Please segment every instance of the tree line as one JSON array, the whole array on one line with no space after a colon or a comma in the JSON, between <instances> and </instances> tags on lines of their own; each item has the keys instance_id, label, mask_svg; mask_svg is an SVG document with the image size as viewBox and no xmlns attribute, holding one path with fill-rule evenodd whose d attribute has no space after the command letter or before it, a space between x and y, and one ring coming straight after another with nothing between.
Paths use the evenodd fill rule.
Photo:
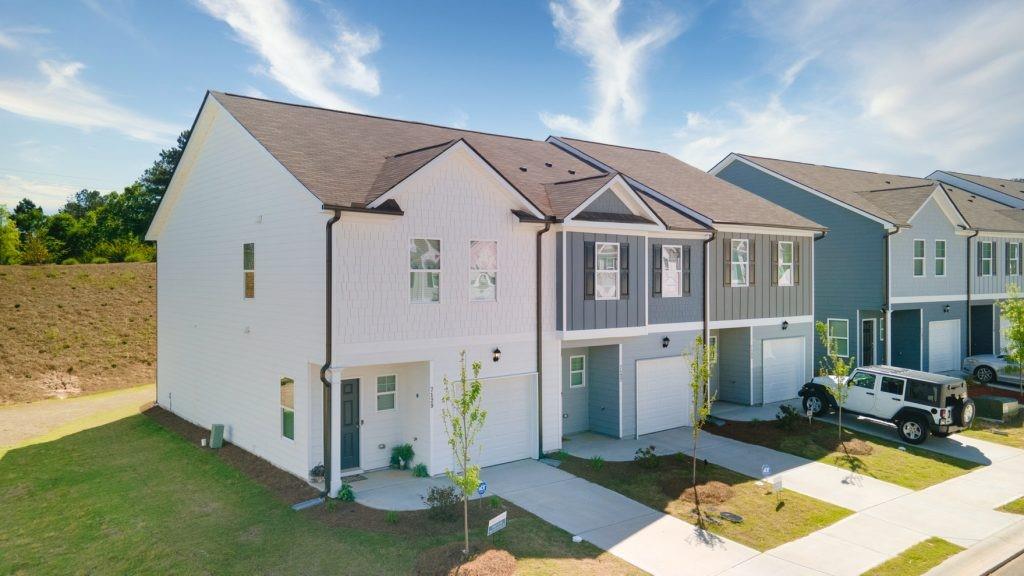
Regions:
<instances>
[{"instance_id":1,"label":"tree line","mask_svg":"<svg viewBox=\"0 0 1024 576\"><path fill-rule=\"evenodd\" d=\"M143 239L174 172L190 133L187 129L179 135L175 146L161 151L156 161L135 181L120 192L114 191L105 194L95 190L83 189L71 196L55 214L48 215L30 199L24 198L12 210L0 203L0 264L16 264L136 262L153 261L156 256L155 245Z\"/></svg>"}]
</instances>

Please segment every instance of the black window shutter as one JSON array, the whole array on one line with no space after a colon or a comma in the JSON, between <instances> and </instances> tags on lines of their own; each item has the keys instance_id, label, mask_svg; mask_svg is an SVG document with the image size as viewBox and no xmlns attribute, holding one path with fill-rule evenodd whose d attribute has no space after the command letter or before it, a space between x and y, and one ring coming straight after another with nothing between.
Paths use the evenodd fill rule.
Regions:
<instances>
[{"instance_id":1,"label":"black window shutter","mask_svg":"<svg viewBox=\"0 0 1024 576\"><path fill-rule=\"evenodd\" d=\"M595 242L591 241L584 241L584 300L593 300L595 297Z\"/></svg>"},{"instance_id":2,"label":"black window shutter","mask_svg":"<svg viewBox=\"0 0 1024 576\"><path fill-rule=\"evenodd\" d=\"M720 244L723 252L723 286L731 286L731 240L725 240Z\"/></svg>"},{"instance_id":3,"label":"black window shutter","mask_svg":"<svg viewBox=\"0 0 1024 576\"><path fill-rule=\"evenodd\" d=\"M659 244L652 244L652 297L661 297L662 293L662 246Z\"/></svg>"},{"instance_id":4,"label":"black window shutter","mask_svg":"<svg viewBox=\"0 0 1024 576\"><path fill-rule=\"evenodd\" d=\"M777 285L778 283L779 272L778 241L772 240L770 242L771 261L770 280L771 285Z\"/></svg>"},{"instance_id":5,"label":"black window shutter","mask_svg":"<svg viewBox=\"0 0 1024 576\"><path fill-rule=\"evenodd\" d=\"M976 276L982 276L982 260L983 242L975 242L976 256Z\"/></svg>"},{"instance_id":6,"label":"black window shutter","mask_svg":"<svg viewBox=\"0 0 1024 576\"><path fill-rule=\"evenodd\" d=\"M756 241L751 239L748 244L748 283L751 287L756 284L757 269L756 266L756 257L757 253L756 248Z\"/></svg>"},{"instance_id":7,"label":"black window shutter","mask_svg":"<svg viewBox=\"0 0 1024 576\"><path fill-rule=\"evenodd\" d=\"M992 247L992 266L991 271L993 275L998 275L998 253L999 243L994 241L993 240Z\"/></svg>"},{"instance_id":8,"label":"black window shutter","mask_svg":"<svg viewBox=\"0 0 1024 576\"><path fill-rule=\"evenodd\" d=\"M625 243L619 243L620 255L620 298L625 299L629 297L629 244Z\"/></svg>"},{"instance_id":9,"label":"black window shutter","mask_svg":"<svg viewBox=\"0 0 1024 576\"><path fill-rule=\"evenodd\" d=\"M690 295L691 291L691 246L683 246L682 263L682 291L684 295Z\"/></svg>"},{"instance_id":10,"label":"black window shutter","mask_svg":"<svg viewBox=\"0 0 1024 576\"><path fill-rule=\"evenodd\" d=\"M793 275L794 285L800 285L801 261L801 243L799 240L794 243L794 250L793 259L794 263L793 270Z\"/></svg>"},{"instance_id":11,"label":"black window shutter","mask_svg":"<svg viewBox=\"0 0 1024 576\"><path fill-rule=\"evenodd\" d=\"M1010 275L1010 267L1009 246L1009 242L1004 245L1004 275Z\"/></svg>"}]
</instances>

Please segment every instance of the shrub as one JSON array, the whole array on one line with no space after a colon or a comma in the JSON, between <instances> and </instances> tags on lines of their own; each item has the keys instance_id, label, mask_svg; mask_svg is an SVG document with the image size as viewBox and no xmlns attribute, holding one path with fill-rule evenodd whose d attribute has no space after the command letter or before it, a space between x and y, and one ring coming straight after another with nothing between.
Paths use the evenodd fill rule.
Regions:
<instances>
[{"instance_id":1,"label":"shrub","mask_svg":"<svg viewBox=\"0 0 1024 576\"><path fill-rule=\"evenodd\" d=\"M500 497L496 496L497 495L492 495L489 499L489 503L490 507L495 509L500 507L502 503Z\"/></svg>"},{"instance_id":2,"label":"shrub","mask_svg":"<svg viewBox=\"0 0 1024 576\"><path fill-rule=\"evenodd\" d=\"M385 517L385 521L389 524L397 524L399 521L399 514L395 511L387 511Z\"/></svg>"},{"instance_id":3,"label":"shrub","mask_svg":"<svg viewBox=\"0 0 1024 576\"><path fill-rule=\"evenodd\" d=\"M143 242L133 237L128 237L98 243L93 249L91 253L94 257L101 257L113 262L137 261L142 262L155 260L155 248L152 244ZM129 261L129 257L135 258Z\"/></svg>"},{"instance_id":4,"label":"shrub","mask_svg":"<svg viewBox=\"0 0 1024 576\"><path fill-rule=\"evenodd\" d=\"M310 479L316 482L322 482L325 477L325 468L323 464L318 464L310 470Z\"/></svg>"},{"instance_id":5,"label":"shrub","mask_svg":"<svg viewBox=\"0 0 1024 576\"><path fill-rule=\"evenodd\" d=\"M71 257L71 258L64 259L61 263L63 265L77 265L81 263L75 258Z\"/></svg>"},{"instance_id":6,"label":"shrub","mask_svg":"<svg viewBox=\"0 0 1024 576\"><path fill-rule=\"evenodd\" d=\"M96 256L98 257L93 257L90 261L91 264L105 264L109 263L109 259L108 259L104 257L100 257Z\"/></svg>"},{"instance_id":7,"label":"shrub","mask_svg":"<svg viewBox=\"0 0 1024 576\"><path fill-rule=\"evenodd\" d=\"M660 461L655 452L656 448L653 444L645 448L640 448L635 451L634 462L644 469L653 469L660 466Z\"/></svg>"},{"instance_id":8,"label":"shrub","mask_svg":"<svg viewBox=\"0 0 1024 576\"><path fill-rule=\"evenodd\" d=\"M404 470L409 469L410 465L415 453L411 444L402 444L393 447L390 460L390 468Z\"/></svg>"},{"instance_id":9,"label":"shrub","mask_svg":"<svg viewBox=\"0 0 1024 576\"><path fill-rule=\"evenodd\" d=\"M428 469L424 463L418 463L412 468L413 476L416 477L425 478L429 476Z\"/></svg>"},{"instance_id":10,"label":"shrub","mask_svg":"<svg viewBox=\"0 0 1024 576\"><path fill-rule=\"evenodd\" d=\"M594 456L589 460L589 464L592 469L596 471L600 471L603 467L604 463L604 459L600 456Z\"/></svg>"},{"instance_id":11,"label":"shrub","mask_svg":"<svg viewBox=\"0 0 1024 576\"><path fill-rule=\"evenodd\" d=\"M350 484L343 483L338 493L337 500L345 502L351 502L355 501L355 495Z\"/></svg>"},{"instance_id":12,"label":"shrub","mask_svg":"<svg viewBox=\"0 0 1024 576\"><path fill-rule=\"evenodd\" d=\"M128 263L135 262L147 262L151 261L149 257L145 254L138 252L132 252L125 257L124 262Z\"/></svg>"},{"instance_id":13,"label":"shrub","mask_svg":"<svg viewBox=\"0 0 1024 576\"><path fill-rule=\"evenodd\" d=\"M427 496L422 500L428 505L428 515L431 519L450 521L455 519L458 511L458 506L461 501L461 496L455 487L449 486L444 487L438 486L434 486L429 489Z\"/></svg>"},{"instance_id":14,"label":"shrub","mask_svg":"<svg viewBox=\"0 0 1024 576\"><path fill-rule=\"evenodd\" d=\"M777 427L782 430L789 431L795 430L801 421L803 416L797 409L787 404L780 404L778 413L775 418Z\"/></svg>"}]
</instances>

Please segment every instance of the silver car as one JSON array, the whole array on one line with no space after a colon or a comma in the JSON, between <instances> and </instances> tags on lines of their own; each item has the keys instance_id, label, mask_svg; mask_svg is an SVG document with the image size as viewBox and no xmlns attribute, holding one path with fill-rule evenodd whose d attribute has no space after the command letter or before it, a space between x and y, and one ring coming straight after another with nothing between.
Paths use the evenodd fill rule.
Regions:
<instances>
[{"instance_id":1,"label":"silver car","mask_svg":"<svg viewBox=\"0 0 1024 576\"><path fill-rule=\"evenodd\" d=\"M964 359L962 366L962 370L965 376L972 376L978 382L984 384L1000 381L1011 382L1015 383L1019 377L1019 369L1017 365L1004 355L985 354L970 356Z\"/></svg>"}]
</instances>

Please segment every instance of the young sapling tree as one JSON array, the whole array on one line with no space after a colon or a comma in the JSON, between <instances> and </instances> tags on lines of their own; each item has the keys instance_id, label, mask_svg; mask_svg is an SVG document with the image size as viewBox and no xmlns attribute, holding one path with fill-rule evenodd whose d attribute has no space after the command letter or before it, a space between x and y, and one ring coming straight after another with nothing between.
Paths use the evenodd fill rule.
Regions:
<instances>
[{"instance_id":1,"label":"young sapling tree","mask_svg":"<svg viewBox=\"0 0 1024 576\"><path fill-rule=\"evenodd\" d=\"M460 374L458 380L449 380L446 375L443 381L442 418L449 445L452 450L455 470L447 469L445 473L461 494L463 502L464 524L464 555L469 556L468 500L480 483L480 467L472 463L472 453L479 450L476 439L486 420L487 412L481 408L482 385L478 378L481 368L481 362L472 362L472 378L468 377L466 365L466 354L463 350L460 354Z\"/></svg>"}]
</instances>

